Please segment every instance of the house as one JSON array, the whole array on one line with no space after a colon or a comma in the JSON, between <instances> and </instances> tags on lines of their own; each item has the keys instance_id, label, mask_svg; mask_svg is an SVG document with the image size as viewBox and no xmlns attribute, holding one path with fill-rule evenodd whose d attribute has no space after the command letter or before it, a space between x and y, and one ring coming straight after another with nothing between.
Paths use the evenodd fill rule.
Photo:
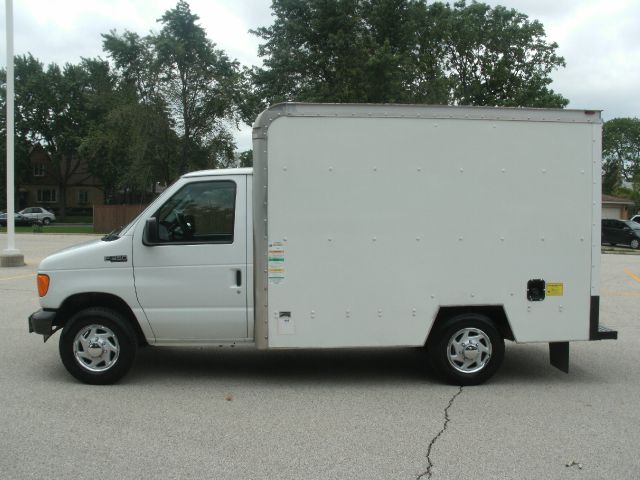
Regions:
<instances>
[{"instance_id":1,"label":"house","mask_svg":"<svg viewBox=\"0 0 640 480\"><path fill-rule=\"evenodd\" d=\"M40 144L36 144L31 150L29 156L29 181L18 187L17 210L33 206L40 206L57 214L74 215L91 215L93 206L104 204L104 194L99 180L89 172L87 164L84 160L76 158L64 161L59 165L53 162L47 153Z\"/></svg>"},{"instance_id":2,"label":"house","mask_svg":"<svg viewBox=\"0 0 640 480\"><path fill-rule=\"evenodd\" d=\"M634 202L628 199L605 194L602 194L602 219L618 219L625 220L630 218L630 210L633 206Z\"/></svg>"}]
</instances>

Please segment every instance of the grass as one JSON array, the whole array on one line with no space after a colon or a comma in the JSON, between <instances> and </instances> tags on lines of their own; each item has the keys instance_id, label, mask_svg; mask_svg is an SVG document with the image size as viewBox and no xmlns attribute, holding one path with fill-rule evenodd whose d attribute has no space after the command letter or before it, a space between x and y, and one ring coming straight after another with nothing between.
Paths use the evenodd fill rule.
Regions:
<instances>
[{"instance_id":1,"label":"grass","mask_svg":"<svg viewBox=\"0 0 640 480\"><path fill-rule=\"evenodd\" d=\"M40 231L38 231L38 227L30 226L16 226L15 229L16 233L32 233L55 234L89 234L94 233L93 226L81 226L59 225L52 224L54 225L44 226L40 227ZM6 233L6 227L0 227L0 233Z\"/></svg>"},{"instance_id":2,"label":"grass","mask_svg":"<svg viewBox=\"0 0 640 480\"><path fill-rule=\"evenodd\" d=\"M56 220L59 223L71 223L88 224L92 224L93 222L93 217L91 216L69 216L65 217L61 217Z\"/></svg>"}]
</instances>

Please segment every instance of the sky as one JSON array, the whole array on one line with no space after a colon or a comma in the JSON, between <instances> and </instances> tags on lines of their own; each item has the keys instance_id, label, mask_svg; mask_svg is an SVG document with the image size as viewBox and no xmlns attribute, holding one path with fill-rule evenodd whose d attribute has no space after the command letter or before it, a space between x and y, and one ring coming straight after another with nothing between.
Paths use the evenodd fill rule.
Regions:
<instances>
[{"instance_id":1,"label":"sky","mask_svg":"<svg viewBox=\"0 0 640 480\"><path fill-rule=\"evenodd\" d=\"M603 110L604 120L621 117L640 117L640 0L485 0L485 3L513 8L544 24L548 42L558 42L558 53L565 58L567 66L552 73L552 88L570 100L569 108ZM14 0L14 50L16 55L30 53L44 63L78 63L82 57L106 57L102 49L100 34L114 29L122 33L125 29L142 34L160 30L157 20L165 11L174 7L178 0ZM271 0L189 0L192 12L197 14L210 39L243 65L261 65L257 52L259 41L248 30L271 24ZM251 148L251 128L247 126L236 132L237 149L241 151ZM0 64L6 65L5 16L3 4L0 14Z\"/></svg>"}]
</instances>

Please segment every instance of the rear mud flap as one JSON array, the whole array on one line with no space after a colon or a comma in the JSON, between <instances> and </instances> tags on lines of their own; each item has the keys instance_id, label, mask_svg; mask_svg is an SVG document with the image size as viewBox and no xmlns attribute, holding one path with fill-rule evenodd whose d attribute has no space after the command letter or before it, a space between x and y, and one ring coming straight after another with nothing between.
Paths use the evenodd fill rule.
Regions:
<instances>
[{"instance_id":1,"label":"rear mud flap","mask_svg":"<svg viewBox=\"0 0 640 480\"><path fill-rule=\"evenodd\" d=\"M549 345L550 361L551 365L566 373L569 373L569 342L550 342Z\"/></svg>"}]
</instances>

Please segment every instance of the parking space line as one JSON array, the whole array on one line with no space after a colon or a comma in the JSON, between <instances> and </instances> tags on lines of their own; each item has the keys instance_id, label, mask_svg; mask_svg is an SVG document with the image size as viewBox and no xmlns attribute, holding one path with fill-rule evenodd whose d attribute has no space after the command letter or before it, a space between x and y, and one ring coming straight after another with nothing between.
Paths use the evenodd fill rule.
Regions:
<instances>
[{"instance_id":1,"label":"parking space line","mask_svg":"<svg viewBox=\"0 0 640 480\"><path fill-rule=\"evenodd\" d=\"M21 279L22 278L34 277L37 274L33 273L32 274L28 274L24 275L9 277L0 277L0 281L5 280Z\"/></svg>"},{"instance_id":2,"label":"parking space line","mask_svg":"<svg viewBox=\"0 0 640 480\"><path fill-rule=\"evenodd\" d=\"M624 269L624 272L628 275L635 280L640 283L640 277L637 276L627 269Z\"/></svg>"}]
</instances>

